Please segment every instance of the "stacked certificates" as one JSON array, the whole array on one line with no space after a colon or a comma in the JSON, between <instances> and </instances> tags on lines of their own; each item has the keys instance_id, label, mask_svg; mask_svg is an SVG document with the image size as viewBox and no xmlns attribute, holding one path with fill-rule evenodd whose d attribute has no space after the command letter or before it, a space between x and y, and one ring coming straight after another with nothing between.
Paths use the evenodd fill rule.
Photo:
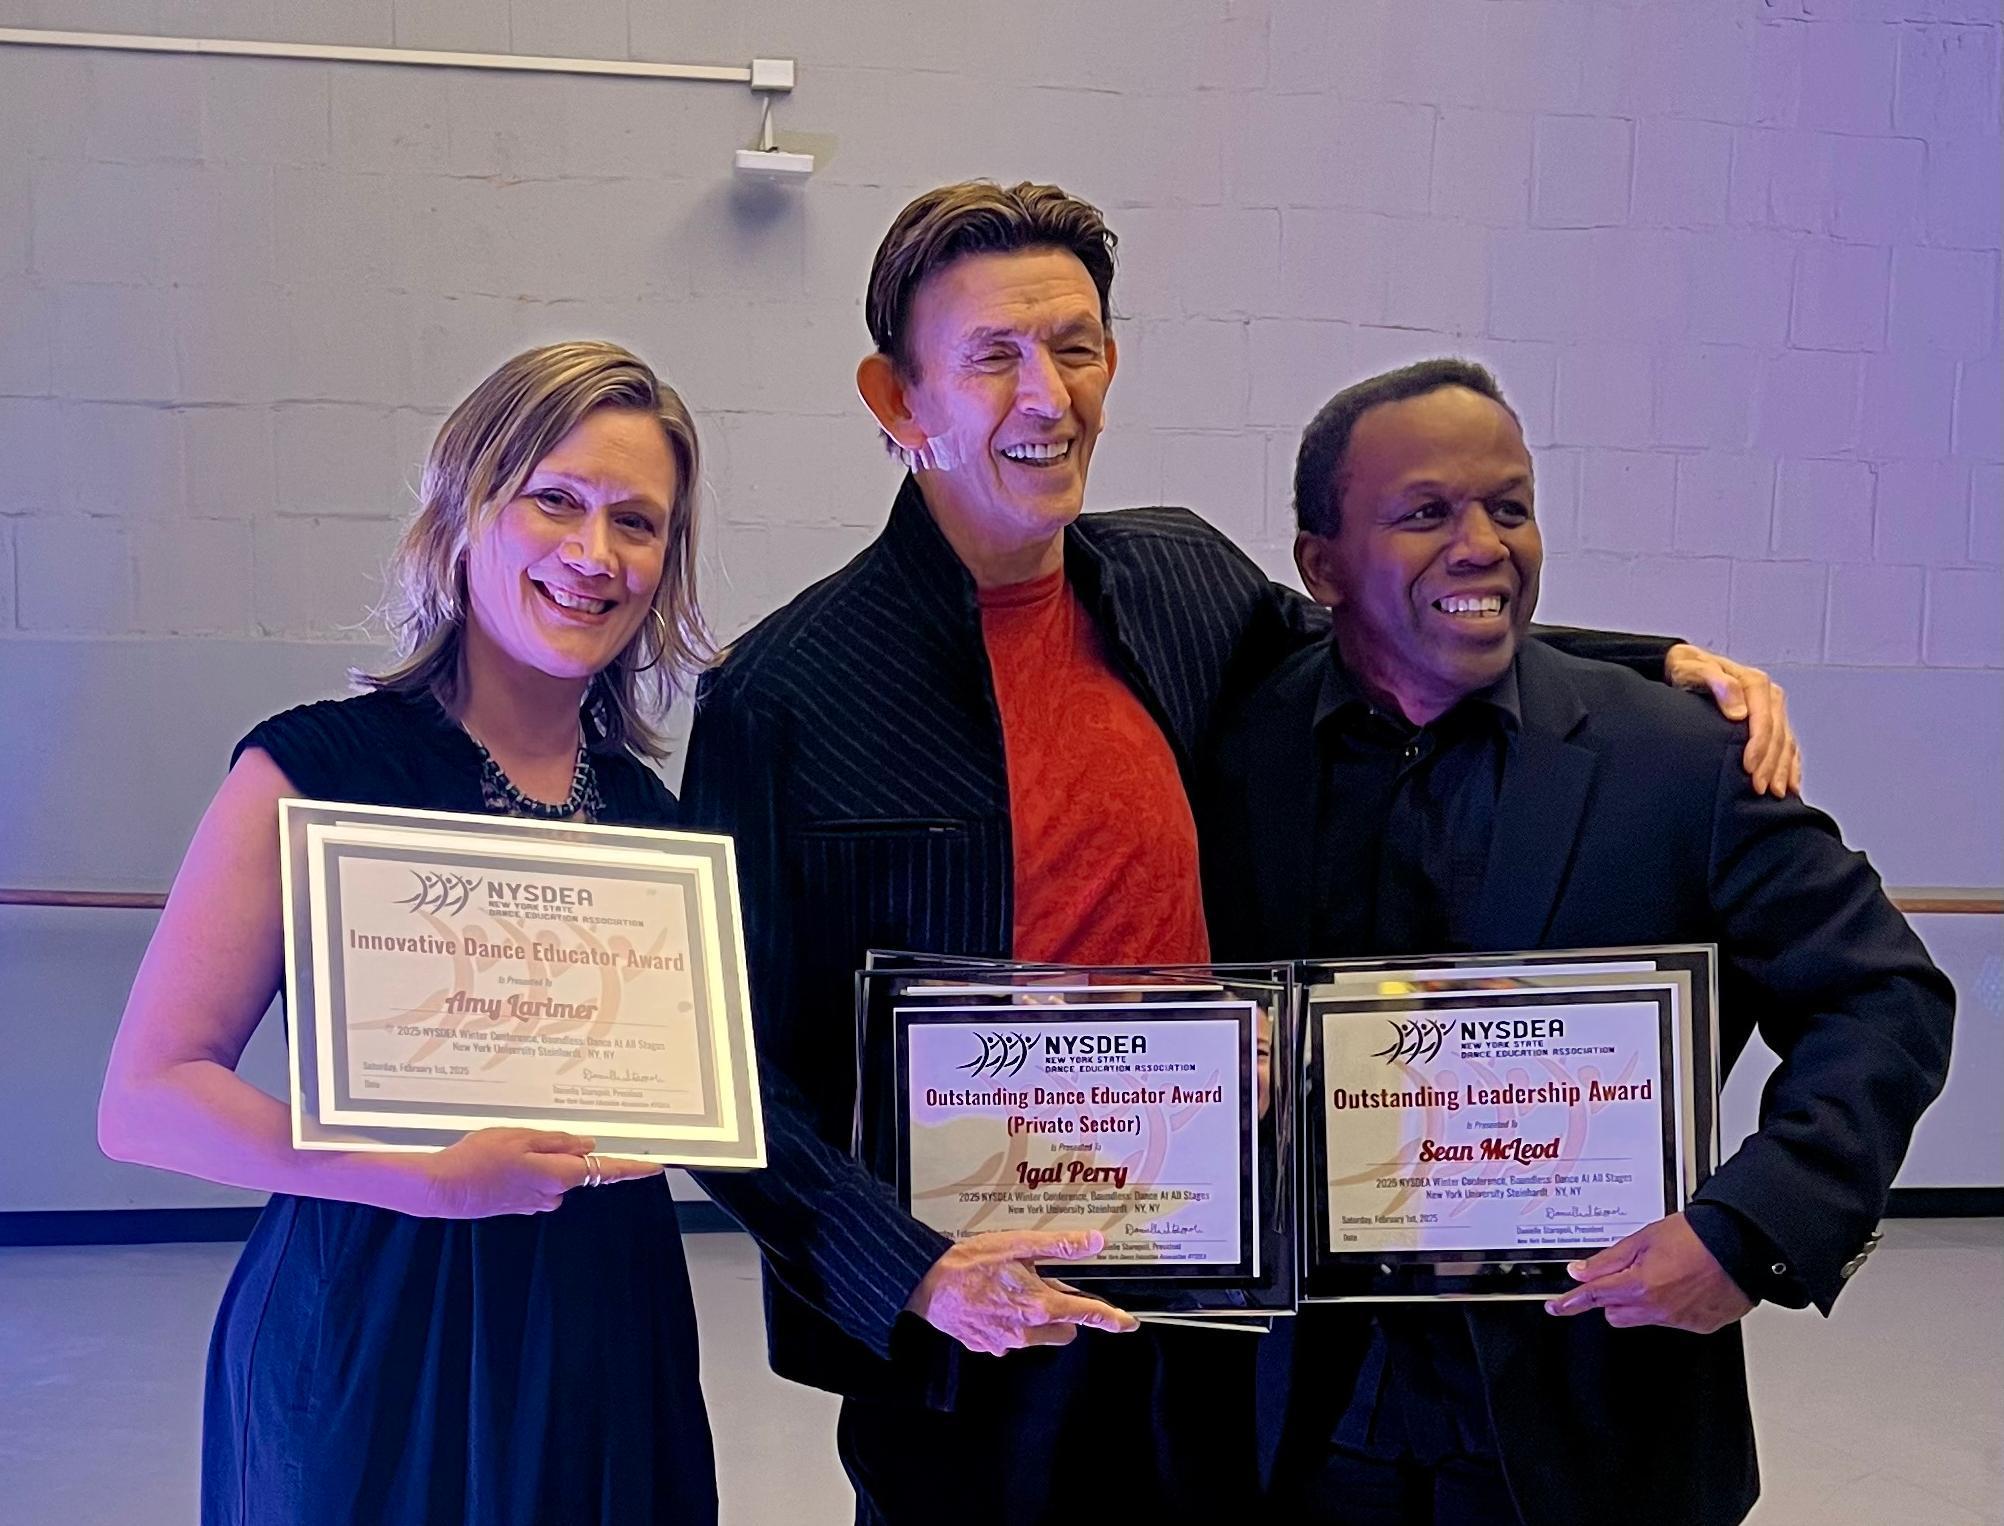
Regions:
<instances>
[{"instance_id":1,"label":"stacked certificates","mask_svg":"<svg viewBox=\"0 0 2004 1526\"><path fill-rule=\"evenodd\" d=\"M1294 1087L1275 1083L1298 1072L1293 976L1288 965L1136 970L947 961L918 955L876 954L859 978L856 1148L919 1220L953 1237L1022 1229L1099 1231L1105 1242L1096 1258L1066 1262L1065 1279L1150 1316L1245 1322L1287 1312L1297 1303Z\"/></svg>"},{"instance_id":2,"label":"stacked certificates","mask_svg":"<svg viewBox=\"0 0 2004 1526\"><path fill-rule=\"evenodd\" d=\"M1146 969L1076 968L877 952L859 978L855 1148L916 1217L955 1238L1006 1229L1092 1229L1105 1237L1098 1257L1066 1264L1065 1277L1147 1317L1255 1327L1313 1301L1544 1297L1573 1285L1563 1266L1683 1207L1717 1162L1718 1053L1714 949L1681 947Z\"/></svg>"}]
</instances>

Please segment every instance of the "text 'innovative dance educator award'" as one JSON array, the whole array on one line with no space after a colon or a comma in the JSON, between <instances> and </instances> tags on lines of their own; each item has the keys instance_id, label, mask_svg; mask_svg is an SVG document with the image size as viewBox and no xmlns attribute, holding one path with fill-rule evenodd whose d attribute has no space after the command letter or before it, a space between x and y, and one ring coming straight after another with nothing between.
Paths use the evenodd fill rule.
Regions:
<instances>
[{"instance_id":1,"label":"text 'innovative dance educator award'","mask_svg":"<svg viewBox=\"0 0 2004 1526\"><path fill-rule=\"evenodd\" d=\"M711 1167L763 1164L763 1134L752 1052L734 864L728 838L290 800L280 803L294 1146L309 1149L435 1149L481 1127L518 1126L591 1135L604 1153Z\"/></svg>"}]
</instances>

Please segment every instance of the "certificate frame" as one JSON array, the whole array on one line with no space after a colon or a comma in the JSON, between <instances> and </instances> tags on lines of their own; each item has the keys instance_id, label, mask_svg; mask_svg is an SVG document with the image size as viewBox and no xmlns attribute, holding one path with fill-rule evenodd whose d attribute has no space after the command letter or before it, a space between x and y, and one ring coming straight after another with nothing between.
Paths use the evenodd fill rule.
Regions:
<instances>
[{"instance_id":1,"label":"certificate frame","mask_svg":"<svg viewBox=\"0 0 2004 1526\"><path fill-rule=\"evenodd\" d=\"M590 1135L601 1153L706 1169L754 1169L766 1158L733 843L718 835L286 798L279 803L289 1090L294 1148L306 1150L422 1151L438 1149L483 1126L518 1126ZM560 914L533 899L579 885L613 891L623 912L645 905L645 918ZM413 887L393 939L354 931L359 919L386 926L385 876ZM474 1035L462 1004L502 1003L524 1026ZM570 1003L528 994L592 978L599 1001ZM410 1066L367 1061L394 1034L416 1040ZM388 945L409 961L392 977L357 953ZM581 1078L544 1098L533 1076L538 1069ZM475 983L514 987L514 994L469 995ZM439 1010L426 1006L441 979L452 991ZM644 951L623 930L639 929L654 936ZM432 987L414 1006L393 993ZM497 886L533 886L518 903ZM504 952L521 970L493 974ZM514 1081L471 1074L506 1067ZM663 990L686 990L686 1000L666 1001Z\"/></svg>"},{"instance_id":2,"label":"certificate frame","mask_svg":"<svg viewBox=\"0 0 2004 1526\"><path fill-rule=\"evenodd\" d=\"M1300 1065L1292 967L1286 964L1214 966L1094 967L1023 963L874 950L857 978L858 1066L854 1142L859 1158L908 1201L901 1178L899 1142L908 1127L909 1070L897 1035L926 1010L978 1004L1061 1025L1081 1011L1118 1005L1123 1017L1133 1018L1137 1006L1156 1009L1221 1001L1252 1009L1253 1073L1263 1057L1267 1073L1266 1110L1241 1120L1242 1211L1249 1210L1250 1257L1229 1269L1167 1265L1152 1273L1134 1265L1099 1268L1090 1263L1062 1263L1065 1281L1100 1293L1145 1319L1257 1330L1294 1311L1300 1269L1295 1237L1298 1203L1298 1159L1292 1129Z\"/></svg>"},{"instance_id":3,"label":"certificate frame","mask_svg":"<svg viewBox=\"0 0 2004 1526\"><path fill-rule=\"evenodd\" d=\"M1694 1194L1716 1168L1722 1154L1718 1101L1724 1082L1720 1038L1717 944L1684 943L1657 945L1628 945L1589 949L1420 955L1387 960L1355 959L1304 961L1304 987L1318 979L1399 979L1445 986L1515 975L1617 974L1626 972L1685 971L1690 981L1689 1109L1692 1115L1693 1141L1687 1156L1687 1196Z\"/></svg>"},{"instance_id":4,"label":"certificate frame","mask_svg":"<svg viewBox=\"0 0 2004 1526\"><path fill-rule=\"evenodd\" d=\"M1428 1014L1437 1022L1469 1013L1608 1007L1646 1000L1657 1009L1656 1075L1662 1079L1660 1213L1679 1211L1707 1177L1717 1161L1716 950L1704 944L1654 948L1442 956L1384 961L1322 961L1303 964L1300 990L1308 1028L1306 1095L1313 1099L1303 1117L1303 1301L1401 1301L1410 1299L1547 1297L1575 1286L1564 1265L1637 1228L1639 1223L1599 1235L1582 1232L1576 1244L1550 1245L1340 1250L1331 1216L1327 1092L1323 1022L1332 1010L1362 1018ZM1508 1192L1526 1198L1582 1188L1526 1188ZM1395 1173L1375 1185L1419 1184Z\"/></svg>"}]
</instances>

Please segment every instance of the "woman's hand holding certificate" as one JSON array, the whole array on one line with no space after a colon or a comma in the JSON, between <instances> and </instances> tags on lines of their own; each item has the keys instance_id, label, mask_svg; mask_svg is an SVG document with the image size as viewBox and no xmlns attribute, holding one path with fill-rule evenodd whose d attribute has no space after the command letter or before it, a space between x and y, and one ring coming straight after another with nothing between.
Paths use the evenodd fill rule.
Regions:
<instances>
[{"instance_id":1,"label":"woman's hand holding certificate","mask_svg":"<svg viewBox=\"0 0 2004 1526\"><path fill-rule=\"evenodd\" d=\"M570 1133L504 1127L479 1130L434 1153L411 1157L421 1182L421 1199L408 1210L422 1217L475 1219L501 1215L547 1212L561 1205L565 1192L581 1186L652 1177L661 1173L659 1163L595 1156L595 1140Z\"/></svg>"}]
</instances>

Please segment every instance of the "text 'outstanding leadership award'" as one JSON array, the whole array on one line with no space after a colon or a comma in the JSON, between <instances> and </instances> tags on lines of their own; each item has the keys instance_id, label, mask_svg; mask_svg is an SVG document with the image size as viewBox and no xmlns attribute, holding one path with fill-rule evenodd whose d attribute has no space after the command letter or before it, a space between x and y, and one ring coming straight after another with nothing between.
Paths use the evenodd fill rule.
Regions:
<instances>
[{"instance_id":1,"label":"text 'outstanding leadership award'","mask_svg":"<svg viewBox=\"0 0 2004 1526\"><path fill-rule=\"evenodd\" d=\"M1716 1164L1718 1058L1714 948L1683 947L1459 956L1386 962L1342 961L1300 966L1308 1035L1303 1296L1309 1301L1468 1297L1545 1297L1575 1286L1563 1267L1681 1209Z\"/></svg>"},{"instance_id":2,"label":"text 'outstanding leadership award'","mask_svg":"<svg viewBox=\"0 0 2004 1526\"><path fill-rule=\"evenodd\" d=\"M601 1153L709 1168L763 1166L764 1149L734 862L728 838L701 835L285 799L280 805L293 1144L299 1149L435 1150L485 1126L517 1126L590 1135Z\"/></svg>"},{"instance_id":3,"label":"text 'outstanding leadership award'","mask_svg":"<svg viewBox=\"0 0 2004 1526\"><path fill-rule=\"evenodd\" d=\"M859 979L858 1148L916 1218L955 1238L1008 1230L1093 1230L1105 1236L1098 1256L1064 1264L1063 1276L1139 1313L1242 1320L1291 1311L1293 1303L1292 1175L1280 1138L1271 1076L1291 993L1284 966L1146 970L964 963L877 953Z\"/></svg>"}]
</instances>

